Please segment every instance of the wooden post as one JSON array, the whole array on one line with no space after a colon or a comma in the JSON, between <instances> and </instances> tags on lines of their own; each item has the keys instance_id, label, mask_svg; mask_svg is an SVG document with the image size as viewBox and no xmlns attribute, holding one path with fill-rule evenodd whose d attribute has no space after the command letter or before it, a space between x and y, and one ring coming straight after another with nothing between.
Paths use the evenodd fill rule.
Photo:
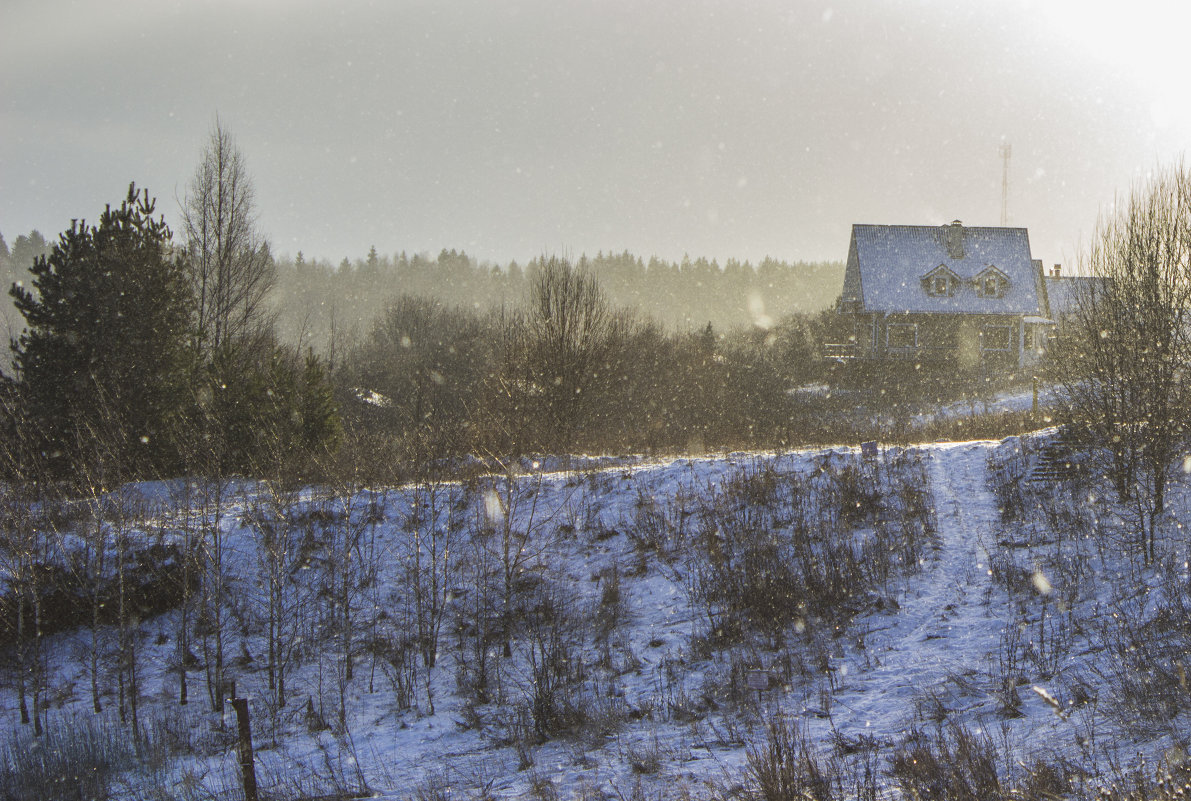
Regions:
<instances>
[{"instance_id":1,"label":"wooden post","mask_svg":"<svg viewBox=\"0 0 1191 801\"><path fill-rule=\"evenodd\" d=\"M757 690L758 696L758 707L762 702L762 693L769 688L770 682L770 676L768 671L760 670L750 670L746 678L747 684L751 689Z\"/></svg>"},{"instance_id":2,"label":"wooden post","mask_svg":"<svg viewBox=\"0 0 1191 801\"><path fill-rule=\"evenodd\" d=\"M251 738L248 702L247 698L232 698L231 703L237 717L239 737L239 749L245 797L245 801L258 801L257 787Z\"/></svg>"}]
</instances>

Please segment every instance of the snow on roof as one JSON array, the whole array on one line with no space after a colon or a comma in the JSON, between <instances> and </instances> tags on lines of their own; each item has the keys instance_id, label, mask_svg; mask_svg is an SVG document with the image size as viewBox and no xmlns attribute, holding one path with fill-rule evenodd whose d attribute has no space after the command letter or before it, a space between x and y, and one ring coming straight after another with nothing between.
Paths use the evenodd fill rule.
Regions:
<instances>
[{"instance_id":1,"label":"snow on roof","mask_svg":"<svg viewBox=\"0 0 1191 801\"><path fill-rule=\"evenodd\" d=\"M858 282L864 308L869 311L1035 315L1047 314L1040 301L1038 268L1031 258L1027 229L1022 228L966 227L954 224L941 226L881 225L854 224L848 264L851 280L845 279L845 293ZM945 266L961 279L961 285L950 295L931 295L924 286L923 278L941 266ZM1008 285L1000 297L982 297L971 281L993 267L1008 278ZM962 231L962 248L956 248L955 229Z\"/></svg>"},{"instance_id":2,"label":"snow on roof","mask_svg":"<svg viewBox=\"0 0 1191 801\"><path fill-rule=\"evenodd\" d=\"M1089 290L1095 283L1103 279L1087 276L1047 276L1045 280L1050 313L1051 317L1058 317L1075 310L1078 296L1080 292Z\"/></svg>"}]
</instances>

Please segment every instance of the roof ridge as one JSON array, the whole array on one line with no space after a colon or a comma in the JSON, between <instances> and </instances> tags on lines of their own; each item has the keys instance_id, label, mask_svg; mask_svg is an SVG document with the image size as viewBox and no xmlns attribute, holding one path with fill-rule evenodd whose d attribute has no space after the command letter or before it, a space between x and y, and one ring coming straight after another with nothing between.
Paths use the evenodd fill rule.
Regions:
<instances>
[{"instance_id":1,"label":"roof ridge","mask_svg":"<svg viewBox=\"0 0 1191 801\"><path fill-rule=\"evenodd\" d=\"M888 229L897 228L906 229L939 230L946 228L949 224L934 225L930 224L916 224L902 223L896 224L874 223L853 223L853 228L883 228ZM964 231L982 230L1003 231L1029 231L1027 226L991 226L961 225Z\"/></svg>"}]
</instances>

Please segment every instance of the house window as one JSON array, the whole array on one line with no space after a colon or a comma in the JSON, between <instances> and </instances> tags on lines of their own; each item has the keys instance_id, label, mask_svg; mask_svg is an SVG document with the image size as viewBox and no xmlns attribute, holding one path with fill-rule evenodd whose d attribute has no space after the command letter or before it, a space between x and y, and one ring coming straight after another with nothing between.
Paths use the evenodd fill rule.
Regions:
<instances>
[{"instance_id":1,"label":"house window","mask_svg":"<svg viewBox=\"0 0 1191 801\"><path fill-rule=\"evenodd\" d=\"M892 323L887 326L887 347L891 349L908 349L917 347L917 324L909 323Z\"/></svg>"},{"instance_id":2,"label":"house window","mask_svg":"<svg viewBox=\"0 0 1191 801\"><path fill-rule=\"evenodd\" d=\"M957 287L959 280L945 265L941 265L922 278L923 289L929 296L944 297L953 295Z\"/></svg>"},{"instance_id":3,"label":"house window","mask_svg":"<svg viewBox=\"0 0 1191 801\"><path fill-rule=\"evenodd\" d=\"M1008 287L1008 279L997 270L990 268L975 278L976 289L979 296L987 298L998 298L1003 297Z\"/></svg>"},{"instance_id":4,"label":"house window","mask_svg":"<svg viewBox=\"0 0 1191 801\"><path fill-rule=\"evenodd\" d=\"M1010 326L995 325L997 326L984 326L981 331L981 349L985 351L1007 351L1012 350L1012 345L1014 328Z\"/></svg>"}]
</instances>

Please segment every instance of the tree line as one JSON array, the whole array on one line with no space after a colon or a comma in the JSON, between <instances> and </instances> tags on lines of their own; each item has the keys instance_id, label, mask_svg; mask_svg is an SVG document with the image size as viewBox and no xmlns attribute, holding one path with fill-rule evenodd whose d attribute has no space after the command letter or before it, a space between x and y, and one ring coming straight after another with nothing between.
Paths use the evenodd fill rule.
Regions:
<instances>
[{"instance_id":1,"label":"tree line","mask_svg":"<svg viewBox=\"0 0 1191 801\"><path fill-rule=\"evenodd\" d=\"M695 332L672 332L630 309L611 304L592 272L555 256L536 262L527 269L528 295L520 305L488 311L447 306L430 298L405 295L390 304L360 343L352 349L336 371L344 417L355 428L380 434L389 447L403 448L401 460L415 465L450 455L503 456L507 454L628 451L789 444L805 436L815 411L789 393L790 388L816 379L823 368L815 357L821 319L814 315L788 316L775 324L718 332L709 324Z\"/></svg>"},{"instance_id":2,"label":"tree line","mask_svg":"<svg viewBox=\"0 0 1191 801\"><path fill-rule=\"evenodd\" d=\"M793 442L804 419L787 390L817 377L814 354L820 319L809 310L825 307L837 281L838 265L730 262L722 268L705 258L672 263L621 253L571 259L545 255L524 265L482 265L463 253L443 250L437 257L370 254L363 260L333 267L316 261L277 259L257 225L256 197L243 155L228 131L216 121L181 203L179 231L171 230L149 192L132 184L122 201L103 210L93 223L79 218L53 242L36 232L0 246L0 266L12 289L11 361L0 385L4 417L4 471L16 481L93 480L106 487L149 476L314 475L338 458L333 452L347 435L356 454L384 446L403 464L418 466L465 455L500 458L527 452L705 447Z\"/></svg>"},{"instance_id":3,"label":"tree line","mask_svg":"<svg viewBox=\"0 0 1191 801\"><path fill-rule=\"evenodd\" d=\"M523 264L513 261L503 265L479 261L463 251L443 249L436 256L424 253L380 254L373 246L364 258L344 259L337 265L303 256L274 256L264 240L260 255L272 261L273 282L265 301L279 340L329 356L359 342L390 303L402 295L431 298L445 306L488 310L520 305L528 295L531 275L548 254ZM842 282L842 264L833 262L790 262L767 258L756 264L729 258L724 264L701 257L674 262L652 257L646 260L627 251L583 255L566 261L596 278L611 305L631 310L670 331L695 332L710 324L721 332L792 314L813 314L831 306ZM0 233L0 284L6 287L32 279L29 270L39 255L48 255L54 244L36 230L18 236L10 248ZM11 338L20 333L22 321L12 304L0 300L0 315Z\"/></svg>"},{"instance_id":4,"label":"tree line","mask_svg":"<svg viewBox=\"0 0 1191 801\"><path fill-rule=\"evenodd\" d=\"M488 310L521 305L530 292L535 271L552 256L546 255L523 264L512 262L502 265L480 262L464 252L443 249L439 254L379 254L373 247L364 259L344 260L338 265L307 259L301 254L276 259L277 282L273 298L279 332L285 340L313 346L318 353L342 352L345 344L362 339L390 302L401 294L431 298L446 306ZM714 260L685 257L680 263L636 256L626 251L565 259L572 266L596 279L611 306L628 309L670 331L693 332L709 324L721 332L792 314L811 314L829 307L839 292L843 265L829 262L788 262L767 258L755 265L730 258L722 267Z\"/></svg>"}]
</instances>

